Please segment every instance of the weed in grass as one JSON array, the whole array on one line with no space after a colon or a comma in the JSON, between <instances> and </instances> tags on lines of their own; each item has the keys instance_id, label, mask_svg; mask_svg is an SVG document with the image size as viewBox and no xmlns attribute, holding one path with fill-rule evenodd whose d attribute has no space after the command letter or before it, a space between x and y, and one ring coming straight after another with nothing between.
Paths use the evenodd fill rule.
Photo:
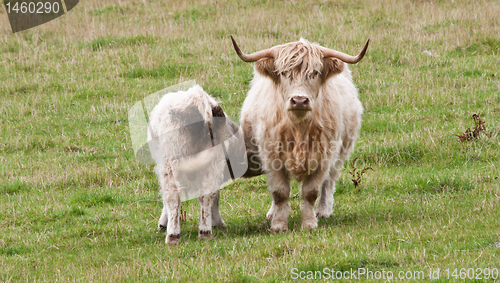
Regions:
<instances>
[{"instance_id":1,"label":"weed in grass","mask_svg":"<svg viewBox=\"0 0 500 283\"><path fill-rule=\"evenodd\" d=\"M481 133L485 134L487 137L491 137L491 133L488 133L485 126L485 122L481 120L479 114L473 114L472 117L475 123L474 129L472 132L469 126L466 130L466 131L459 135L456 135L459 139L460 142L463 142L475 140L479 138Z\"/></svg>"},{"instance_id":2,"label":"weed in grass","mask_svg":"<svg viewBox=\"0 0 500 283\"><path fill-rule=\"evenodd\" d=\"M351 171L347 172L354 178L351 180L356 188L357 187L361 184L362 180L362 176L366 173L366 171L370 170L374 171L372 167L364 167L360 172L355 166L355 164L358 159L358 157L355 157L351 163L350 162ZM360 189L357 190L360 191Z\"/></svg>"}]
</instances>

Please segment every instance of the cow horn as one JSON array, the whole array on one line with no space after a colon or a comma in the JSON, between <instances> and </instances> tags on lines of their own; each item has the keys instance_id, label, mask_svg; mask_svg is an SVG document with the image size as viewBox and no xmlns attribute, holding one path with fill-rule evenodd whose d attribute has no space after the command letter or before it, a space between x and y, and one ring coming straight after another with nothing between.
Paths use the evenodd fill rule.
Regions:
<instances>
[{"instance_id":1,"label":"cow horn","mask_svg":"<svg viewBox=\"0 0 500 283\"><path fill-rule=\"evenodd\" d=\"M233 37L234 36L231 36L232 42L235 50L238 56L245 62L254 62L260 59L268 57L273 57L271 50L272 49L267 49L250 54L245 54L241 51Z\"/></svg>"},{"instance_id":2,"label":"cow horn","mask_svg":"<svg viewBox=\"0 0 500 283\"><path fill-rule=\"evenodd\" d=\"M333 57L339 59L344 62L347 63L351 64L355 64L362 60L365 54L369 44L370 39L368 39L362 51L356 56L352 56L332 49L326 48L323 47L323 53L324 57Z\"/></svg>"}]
</instances>

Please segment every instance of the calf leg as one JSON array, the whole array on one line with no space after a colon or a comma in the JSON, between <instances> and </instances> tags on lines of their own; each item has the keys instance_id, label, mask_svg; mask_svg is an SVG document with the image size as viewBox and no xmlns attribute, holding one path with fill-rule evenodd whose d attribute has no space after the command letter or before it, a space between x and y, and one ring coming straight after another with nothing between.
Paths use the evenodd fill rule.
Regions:
<instances>
[{"instance_id":1,"label":"calf leg","mask_svg":"<svg viewBox=\"0 0 500 283\"><path fill-rule=\"evenodd\" d=\"M168 212L167 207L164 203L162 211L161 216L158 222L158 228L160 231L164 231L167 229L168 219Z\"/></svg>"},{"instance_id":2,"label":"calf leg","mask_svg":"<svg viewBox=\"0 0 500 283\"><path fill-rule=\"evenodd\" d=\"M216 193L210 193L203 195L198 198L201 209L200 211L199 232L199 238L203 238L208 239L212 237L212 208L213 200L215 197Z\"/></svg>"},{"instance_id":3,"label":"calf leg","mask_svg":"<svg viewBox=\"0 0 500 283\"><path fill-rule=\"evenodd\" d=\"M288 214L289 205L290 187L290 178L282 171L273 171L268 174L269 187L272 194L273 200L273 205L270 210L273 214L272 213L271 232L278 232L287 230Z\"/></svg>"},{"instance_id":4,"label":"calf leg","mask_svg":"<svg viewBox=\"0 0 500 283\"><path fill-rule=\"evenodd\" d=\"M179 243L181 230L180 227L180 219L179 215L181 203L179 193L176 191L168 191L163 194L164 207L165 205L167 209L167 217L168 221L167 226L167 233L166 244L175 244Z\"/></svg>"},{"instance_id":5,"label":"calf leg","mask_svg":"<svg viewBox=\"0 0 500 283\"><path fill-rule=\"evenodd\" d=\"M220 155L220 160L214 160L211 169L212 169L201 184L199 202L201 208L199 226L199 238L212 238L212 226L220 227L224 227L225 224L221 217L218 204L219 204L219 198L220 194L219 190L224 178L223 170L226 165L224 155Z\"/></svg>"},{"instance_id":6,"label":"calf leg","mask_svg":"<svg viewBox=\"0 0 500 283\"><path fill-rule=\"evenodd\" d=\"M211 208L212 214L212 227L218 227L222 228L226 227L225 223L221 216L219 208L219 204L220 192L218 189L212 201L212 210Z\"/></svg>"},{"instance_id":7,"label":"calf leg","mask_svg":"<svg viewBox=\"0 0 500 283\"><path fill-rule=\"evenodd\" d=\"M212 227L214 227L225 228L226 226L224 221L221 216L219 209L219 192L218 190L215 196L212 201L212 209L211 207L212 215ZM161 216L158 223L158 228L160 231L164 231L167 229L168 221L168 212L167 205L164 205L163 207Z\"/></svg>"},{"instance_id":8,"label":"calf leg","mask_svg":"<svg viewBox=\"0 0 500 283\"><path fill-rule=\"evenodd\" d=\"M173 179L171 168L165 165L158 165L157 171L160 183L162 199L164 207L158 224L160 229L166 226L167 233L166 242L168 244L175 244L179 243L181 230L180 225L179 212L181 205L178 189Z\"/></svg>"}]
</instances>

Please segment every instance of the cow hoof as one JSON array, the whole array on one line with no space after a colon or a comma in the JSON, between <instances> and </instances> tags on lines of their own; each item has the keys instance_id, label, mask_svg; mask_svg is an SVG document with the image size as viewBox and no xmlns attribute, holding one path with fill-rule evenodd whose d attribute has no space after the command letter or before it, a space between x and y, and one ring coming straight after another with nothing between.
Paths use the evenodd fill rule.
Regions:
<instances>
[{"instance_id":1,"label":"cow hoof","mask_svg":"<svg viewBox=\"0 0 500 283\"><path fill-rule=\"evenodd\" d=\"M286 232L287 230L287 228L285 227L271 227L270 230L273 233L279 233Z\"/></svg>"},{"instance_id":2,"label":"cow hoof","mask_svg":"<svg viewBox=\"0 0 500 283\"><path fill-rule=\"evenodd\" d=\"M273 233L278 233L287 231L287 224L285 223L281 223L277 224L272 224L270 230Z\"/></svg>"},{"instance_id":3,"label":"cow hoof","mask_svg":"<svg viewBox=\"0 0 500 283\"><path fill-rule=\"evenodd\" d=\"M306 222L308 223L304 222L302 223L301 228L304 230L309 230L317 228L317 221L313 221L309 222Z\"/></svg>"},{"instance_id":4,"label":"cow hoof","mask_svg":"<svg viewBox=\"0 0 500 283\"><path fill-rule=\"evenodd\" d=\"M266 219L270 221L274 218L273 217L274 212L268 212L266 215Z\"/></svg>"},{"instance_id":5,"label":"cow hoof","mask_svg":"<svg viewBox=\"0 0 500 283\"><path fill-rule=\"evenodd\" d=\"M271 220L273 219L275 212L276 209L274 203L273 203L268 211L266 215L266 219L270 221Z\"/></svg>"},{"instance_id":6,"label":"cow hoof","mask_svg":"<svg viewBox=\"0 0 500 283\"><path fill-rule=\"evenodd\" d=\"M166 243L170 245L174 245L179 244L180 240L180 234L176 235L168 235L166 239Z\"/></svg>"},{"instance_id":7,"label":"cow hoof","mask_svg":"<svg viewBox=\"0 0 500 283\"><path fill-rule=\"evenodd\" d=\"M325 207L318 207L315 212L317 218L319 219L323 218L327 218L331 217L333 213L331 208L329 209Z\"/></svg>"},{"instance_id":8,"label":"cow hoof","mask_svg":"<svg viewBox=\"0 0 500 283\"><path fill-rule=\"evenodd\" d=\"M318 212L317 211L316 216L319 219L325 218L328 218L332 216L332 213L328 213Z\"/></svg>"},{"instance_id":9,"label":"cow hoof","mask_svg":"<svg viewBox=\"0 0 500 283\"><path fill-rule=\"evenodd\" d=\"M161 231L166 231L167 228L168 227L161 224L158 224L158 230Z\"/></svg>"},{"instance_id":10,"label":"cow hoof","mask_svg":"<svg viewBox=\"0 0 500 283\"><path fill-rule=\"evenodd\" d=\"M207 231L199 230L199 238L202 239L211 239L212 237L212 231Z\"/></svg>"}]
</instances>

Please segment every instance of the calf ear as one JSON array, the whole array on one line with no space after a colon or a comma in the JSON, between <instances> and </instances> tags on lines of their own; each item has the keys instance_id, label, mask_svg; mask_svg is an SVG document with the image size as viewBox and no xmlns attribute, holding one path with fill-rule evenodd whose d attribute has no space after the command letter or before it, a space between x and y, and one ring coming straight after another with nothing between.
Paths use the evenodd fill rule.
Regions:
<instances>
[{"instance_id":1,"label":"calf ear","mask_svg":"<svg viewBox=\"0 0 500 283\"><path fill-rule=\"evenodd\" d=\"M334 75L336 75L342 72L344 68L344 62L338 59L334 58L324 58L323 61L323 68L322 77L323 81L325 81L329 78Z\"/></svg>"},{"instance_id":2,"label":"calf ear","mask_svg":"<svg viewBox=\"0 0 500 283\"><path fill-rule=\"evenodd\" d=\"M265 58L258 60L255 64L255 68L260 74L268 77L277 83L279 79L279 77L277 73L276 74L276 69L274 63L274 59L272 58Z\"/></svg>"},{"instance_id":3,"label":"calf ear","mask_svg":"<svg viewBox=\"0 0 500 283\"><path fill-rule=\"evenodd\" d=\"M227 117L226 116L222 108L218 105L214 106L212 106L212 123L208 122L210 130L212 130L212 128L215 128L216 131L218 131L220 127L226 124L226 119L223 117Z\"/></svg>"},{"instance_id":4,"label":"calf ear","mask_svg":"<svg viewBox=\"0 0 500 283\"><path fill-rule=\"evenodd\" d=\"M225 115L223 109L218 105L214 106L212 106L212 116L215 117L225 117Z\"/></svg>"}]
</instances>

